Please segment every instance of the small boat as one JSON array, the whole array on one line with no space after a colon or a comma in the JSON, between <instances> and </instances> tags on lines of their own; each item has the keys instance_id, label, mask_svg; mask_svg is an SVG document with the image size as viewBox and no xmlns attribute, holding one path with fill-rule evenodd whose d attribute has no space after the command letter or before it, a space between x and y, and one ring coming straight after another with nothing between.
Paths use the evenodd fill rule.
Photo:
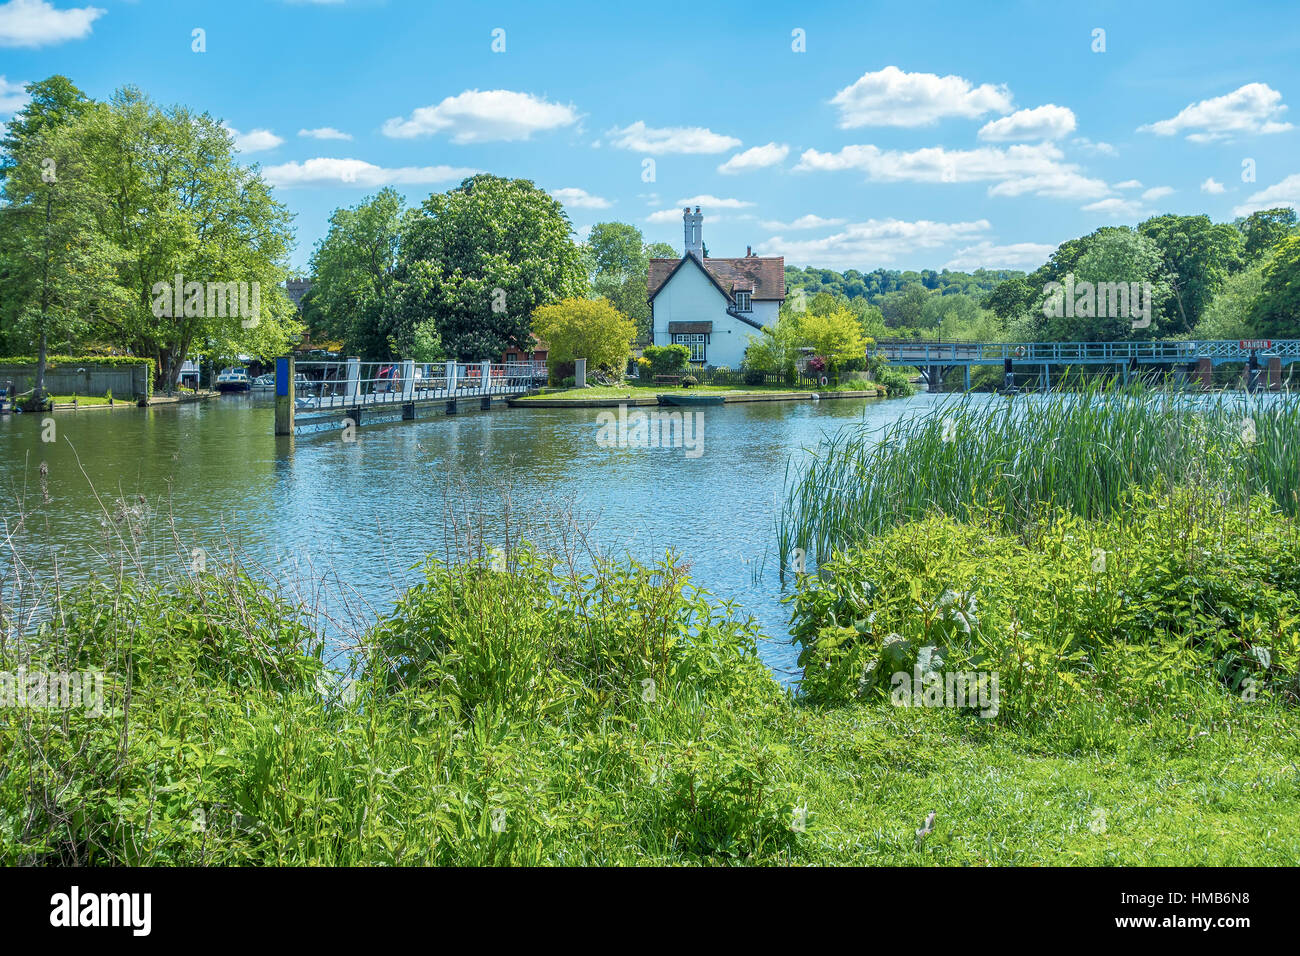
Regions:
<instances>
[{"instance_id":1,"label":"small boat","mask_svg":"<svg viewBox=\"0 0 1300 956\"><path fill-rule=\"evenodd\" d=\"M253 379L251 385L251 390L270 390L275 388L275 377L274 373L266 373Z\"/></svg>"},{"instance_id":2,"label":"small boat","mask_svg":"<svg viewBox=\"0 0 1300 956\"><path fill-rule=\"evenodd\" d=\"M229 367L224 369L218 374L215 384L216 389L220 392L250 391L251 383L245 367Z\"/></svg>"},{"instance_id":3,"label":"small boat","mask_svg":"<svg viewBox=\"0 0 1300 956\"><path fill-rule=\"evenodd\" d=\"M685 391L670 393L658 393L657 398L659 405L686 406L722 405L725 401L725 396L720 394L694 394Z\"/></svg>"}]
</instances>

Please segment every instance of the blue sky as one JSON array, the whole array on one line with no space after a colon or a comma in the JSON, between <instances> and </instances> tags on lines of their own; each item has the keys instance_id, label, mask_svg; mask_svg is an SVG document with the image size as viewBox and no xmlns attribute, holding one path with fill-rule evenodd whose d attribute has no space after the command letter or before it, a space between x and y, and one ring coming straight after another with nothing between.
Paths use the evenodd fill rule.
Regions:
<instances>
[{"instance_id":1,"label":"blue sky","mask_svg":"<svg viewBox=\"0 0 1300 956\"><path fill-rule=\"evenodd\" d=\"M22 104L18 85L61 71L94 98L133 83L159 101L207 110L238 131L244 161L258 163L297 219L296 267L304 266L332 211L393 183L415 204L475 169L530 179L562 200L580 236L594 222L621 219L680 249L682 203L702 205L705 241L712 255L743 255L747 245L795 264L842 268L1034 268L1059 242L1107 224L1133 224L1155 212L1204 213L1219 221L1262 207L1300 204L1300 4L1287 3L862 3L442 3L393 0L170 2L159 0L11 0L0 3L0 123ZM204 30L205 53L193 52L195 29Z\"/></svg>"}]
</instances>

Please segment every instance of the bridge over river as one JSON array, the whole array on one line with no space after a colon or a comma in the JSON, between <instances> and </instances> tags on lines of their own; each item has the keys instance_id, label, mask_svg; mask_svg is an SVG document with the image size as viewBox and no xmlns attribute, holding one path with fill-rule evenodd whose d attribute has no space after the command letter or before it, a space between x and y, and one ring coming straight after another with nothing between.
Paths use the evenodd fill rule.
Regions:
<instances>
[{"instance_id":1,"label":"bridge over river","mask_svg":"<svg viewBox=\"0 0 1300 956\"><path fill-rule=\"evenodd\" d=\"M419 406L444 406L446 414L455 414L460 400L479 399L481 409L490 409L492 401L525 394L545 382L545 366L532 362L508 363L463 363L457 362L417 363L410 360L391 362L363 362L354 357L339 361L297 361L293 358L276 359L276 403L275 434L286 435L303 426L336 424L341 418L357 425L381 416L415 420Z\"/></svg>"},{"instance_id":2,"label":"bridge over river","mask_svg":"<svg viewBox=\"0 0 1300 956\"><path fill-rule=\"evenodd\" d=\"M1165 340L1097 342L1043 342L1013 343L878 341L877 347L893 364L919 367L930 391L940 391L943 379L953 368L963 368L965 388L970 388L970 368L983 365L1002 365L1006 374L1027 371L1039 376L1044 387L1050 387L1053 372L1069 366L1114 367L1125 381L1154 367L1210 386L1214 367L1227 363L1245 363L1249 372L1248 387L1260 385L1258 372L1267 368L1267 388L1282 388L1283 368L1300 360L1300 339L1256 340Z\"/></svg>"}]
</instances>

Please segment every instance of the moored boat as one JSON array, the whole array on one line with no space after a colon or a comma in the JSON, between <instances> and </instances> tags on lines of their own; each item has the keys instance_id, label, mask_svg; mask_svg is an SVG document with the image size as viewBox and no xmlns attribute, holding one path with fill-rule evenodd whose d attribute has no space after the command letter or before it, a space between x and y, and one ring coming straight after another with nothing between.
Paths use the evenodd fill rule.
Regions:
<instances>
[{"instance_id":1,"label":"moored boat","mask_svg":"<svg viewBox=\"0 0 1300 956\"><path fill-rule=\"evenodd\" d=\"M224 369L218 374L215 384L216 389L220 392L250 391L251 383L245 367L229 367Z\"/></svg>"}]
</instances>

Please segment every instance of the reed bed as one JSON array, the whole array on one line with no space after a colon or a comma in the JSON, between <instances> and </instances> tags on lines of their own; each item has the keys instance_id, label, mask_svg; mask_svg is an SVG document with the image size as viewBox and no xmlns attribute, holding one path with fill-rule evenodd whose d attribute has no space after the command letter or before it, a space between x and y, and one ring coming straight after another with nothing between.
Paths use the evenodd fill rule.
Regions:
<instances>
[{"instance_id":1,"label":"reed bed","mask_svg":"<svg viewBox=\"0 0 1300 956\"><path fill-rule=\"evenodd\" d=\"M803 468L791 475L776 528L782 575L791 563L823 561L840 548L906 522L940 512L962 521L991 512L1003 530L1015 530L1055 511L1090 519L1107 517L1121 507L1126 492L1138 487L1157 489L1199 488L1246 505L1252 495L1264 492L1291 516L1300 502L1300 400L1290 395L1195 396L1173 391L1093 387L1083 391L1010 399L960 396L876 430L851 425L823 442Z\"/></svg>"}]
</instances>

